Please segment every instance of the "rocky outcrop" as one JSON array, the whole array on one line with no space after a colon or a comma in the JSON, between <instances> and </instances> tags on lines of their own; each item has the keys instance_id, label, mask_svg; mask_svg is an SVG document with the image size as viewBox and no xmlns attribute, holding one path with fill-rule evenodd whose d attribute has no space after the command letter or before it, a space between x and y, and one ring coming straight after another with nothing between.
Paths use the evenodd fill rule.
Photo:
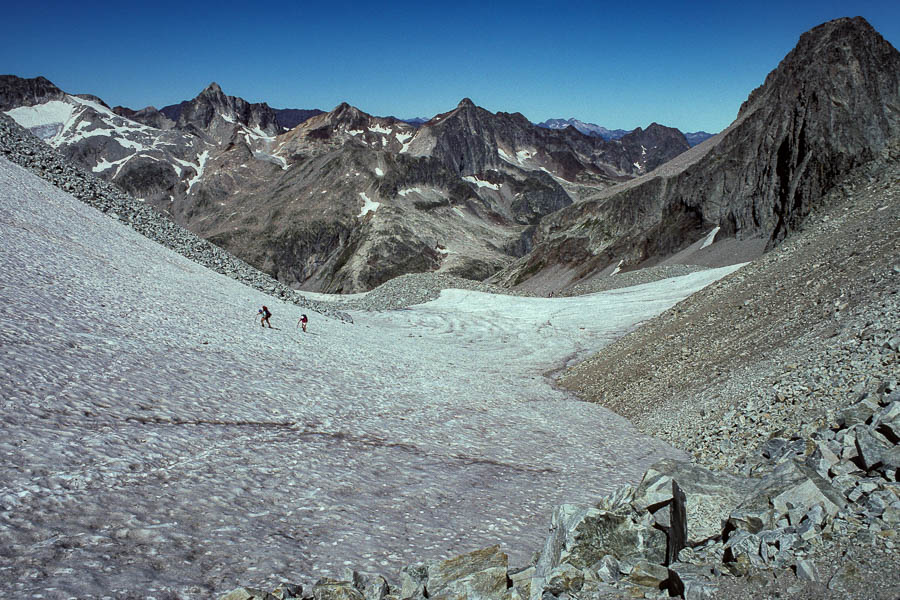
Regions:
<instances>
[{"instance_id":1,"label":"rocky outcrop","mask_svg":"<svg viewBox=\"0 0 900 600\"><path fill-rule=\"evenodd\" d=\"M39 77L31 79L22 78L12 75L1 75L0 80L0 112L23 106L32 106L45 103L52 100L62 100L66 94L44 77Z\"/></svg>"},{"instance_id":2,"label":"rocky outcrop","mask_svg":"<svg viewBox=\"0 0 900 600\"><path fill-rule=\"evenodd\" d=\"M174 127L176 123L154 107L150 106L144 108L136 111L123 106L117 106L112 109L116 114L137 122L157 129L164 130L170 129Z\"/></svg>"},{"instance_id":3,"label":"rocky outcrop","mask_svg":"<svg viewBox=\"0 0 900 600\"><path fill-rule=\"evenodd\" d=\"M763 237L771 248L800 227L808 213L818 207L824 195L855 167L872 160L900 130L900 54L861 18L833 20L804 34L796 46L743 105L737 119L728 129L651 174L612 190L598 200L580 203L558 212L542 222L534 251L497 279L518 285L542 270L562 265L573 268L577 280L623 260L622 269L674 254L718 227L718 239ZM563 246L578 247L578 252L560 252Z\"/></svg>"},{"instance_id":4,"label":"rocky outcrop","mask_svg":"<svg viewBox=\"0 0 900 600\"><path fill-rule=\"evenodd\" d=\"M645 132L639 129L623 137L621 141L607 141L599 137L588 136L573 128L558 130L536 126L519 113L491 113L477 106L465 97L454 110L436 116L422 126L406 150L414 156L434 156L450 169L463 175L477 175L486 171L503 171L515 167L531 170L543 168L566 180L605 185L651 170L688 149L688 143L679 131L654 124Z\"/></svg>"},{"instance_id":5,"label":"rocky outcrop","mask_svg":"<svg viewBox=\"0 0 900 600\"><path fill-rule=\"evenodd\" d=\"M176 125L179 129L190 131L201 131L211 136L216 142L221 143L230 138L236 127L243 126L260 136L273 136L281 132L282 128L278 125L275 112L265 103L252 104L238 97L227 96L214 81L192 100L180 104L177 112ZM176 111L170 111L169 118Z\"/></svg>"}]
</instances>

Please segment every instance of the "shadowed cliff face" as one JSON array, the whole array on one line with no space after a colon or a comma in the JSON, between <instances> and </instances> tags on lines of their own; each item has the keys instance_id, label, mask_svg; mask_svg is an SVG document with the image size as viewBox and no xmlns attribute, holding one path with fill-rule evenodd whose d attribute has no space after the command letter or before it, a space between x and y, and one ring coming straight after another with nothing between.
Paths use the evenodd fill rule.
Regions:
<instances>
[{"instance_id":1,"label":"shadowed cliff face","mask_svg":"<svg viewBox=\"0 0 900 600\"><path fill-rule=\"evenodd\" d=\"M650 175L611 190L604 198L571 206L543 220L534 251L500 276L515 285L547 268L567 264L558 248L579 245L578 277L583 277L622 259L625 267L668 256L694 242L714 227L720 226L719 236L766 239L769 250L802 225L804 218L818 207L824 194L852 169L873 159L890 139L900 135L900 54L861 17L831 21L804 34L797 45L743 105L735 122L720 135L701 144Z\"/></svg>"}]
</instances>

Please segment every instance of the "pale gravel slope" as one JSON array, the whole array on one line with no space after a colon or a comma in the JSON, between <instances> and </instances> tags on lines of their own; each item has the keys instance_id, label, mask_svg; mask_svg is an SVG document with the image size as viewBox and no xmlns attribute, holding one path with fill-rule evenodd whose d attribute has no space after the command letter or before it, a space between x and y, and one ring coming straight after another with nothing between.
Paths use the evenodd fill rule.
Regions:
<instances>
[{"instance_id":1,"label":"pale gravel slope","mask_svg":"<svg viewBox=\"0 0 900 600\"><path fill-rule=\"evenodd\" d=\"M0 364L0 596L52 598L109 594L204 597L244 584L270 587L282 579L296 581L340 573L345 564L395 577L400 567L421 559L443 557L500 542L516 564L523 564L542 543L552 507L562 502L589 502L623 482L635 481L652 461L681 453L638 434L618 416L557 391L544 374L600 347L730 270L712 270L645 286L579 298L527 299L448 290L435 302L405 310L355 315L357 325L315 316L306 336L294 328L301 309L246 287L163 248L6 161L0 159ZM270 306L277 330L261 329L253 320L258 305Z\"/></svg>"}]
</instances>

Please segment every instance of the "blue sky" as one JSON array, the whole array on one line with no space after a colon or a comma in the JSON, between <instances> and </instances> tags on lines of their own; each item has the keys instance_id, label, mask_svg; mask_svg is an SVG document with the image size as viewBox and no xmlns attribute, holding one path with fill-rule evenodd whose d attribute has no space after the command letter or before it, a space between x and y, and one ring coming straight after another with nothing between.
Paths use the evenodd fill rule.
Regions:
<instances>
[{"instance_id":1,"label":"blue sky","mask_svg":"<svg viewBox=\"0 0 900 600\"><path fill-rule=\"evenodd\" d=\"M520 112L533 121L573 117L612 128L645 127L654 121L688 131L717 131L727 127L748 95L795 45L801 33L834 17L863 15L892 45L900 46L900 1L844 2L824 0L785 2L492 2L341 2L337 5L306 2L194 2L16 2L3 10L8 20L0 50L0 72L31 78L42 74L69 93L93 93L111 105L160 107L194 97L213 80L228 94L277 107L330 109L344 101L378 116L427 117L452 109L464 96L490 111Z\"/></svg>"}]
</instances>

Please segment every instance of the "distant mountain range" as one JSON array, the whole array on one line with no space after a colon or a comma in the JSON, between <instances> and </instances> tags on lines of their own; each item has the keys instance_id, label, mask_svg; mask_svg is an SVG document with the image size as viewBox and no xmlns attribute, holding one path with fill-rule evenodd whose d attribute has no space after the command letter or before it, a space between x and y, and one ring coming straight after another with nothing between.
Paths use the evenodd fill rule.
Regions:
<instances>
[{"instance_id":1,"label":"distant mountain range","mask_svg":"<svg viewBox=\"0 0 900 600\"><path fill-rule=\"evenodd\" d=\"M563 119L555 118L557 119L550 119L538 124L538 126L550 129L564 129L567 127L572 127L586 135L600 137L606 140L615 140L620 139L629 133L630 130L619 129L611 130L599 125L584 122L575 118ZM702 131L684 134L690 145L692 147L715 135Z\"/></svg>"},{"instance_id":2,"label":"distant mountain range","mask_svg":"<svg viewBox=\"0 0 900 600\"><path fill-rule=\"evenodd\" d=\"M546 215L578 200L581 196L650 171L690 147L679 131L654 124L609 141L570 129L552 130L535 126L520 114L490 113L464 98L456 108L414 126L398 119L371 116L344 102L331 111L283 111L227 95L213 82L194 99L158 109L110 108L98 98L66 94L45 80L28 80L7 76L0 79L0 108L74 161L157 208L172 219L290 285L318 291L353 292L369 289L403 273L436 270L479 280L488 277L528 250L530 231Z\"/></svg>"},{"instance_id":3,"label":"distant mountain range","mask_svg":"<svg viewBox=\"0 0 900 600\"><path fill-rule=\"evenodd\" d=\"M655 123L629 132L613 131L571 119L534 124L519 113L489 112L465 98L454 108L424 121L371 116L344 102L328 112L276 109L226 94L213 82L194 99L161 109L110 108L95 96L67 94L43 78L0 77L0 109L76 163L110 181L200 235L287 284L304 290L348 293L367 290L403 273L434 271L513 286L566 288L605 274L676 260L694 260L693 251L709 258L725 239L734 261L749 247L771 249L798 228L827 192L853 169L877 156L900 131L900 54L861 18L836 20L809 31L745 103L735 123L705 143L689 147L710 134L685 134Z\"/></svg>"}]
</instances>

